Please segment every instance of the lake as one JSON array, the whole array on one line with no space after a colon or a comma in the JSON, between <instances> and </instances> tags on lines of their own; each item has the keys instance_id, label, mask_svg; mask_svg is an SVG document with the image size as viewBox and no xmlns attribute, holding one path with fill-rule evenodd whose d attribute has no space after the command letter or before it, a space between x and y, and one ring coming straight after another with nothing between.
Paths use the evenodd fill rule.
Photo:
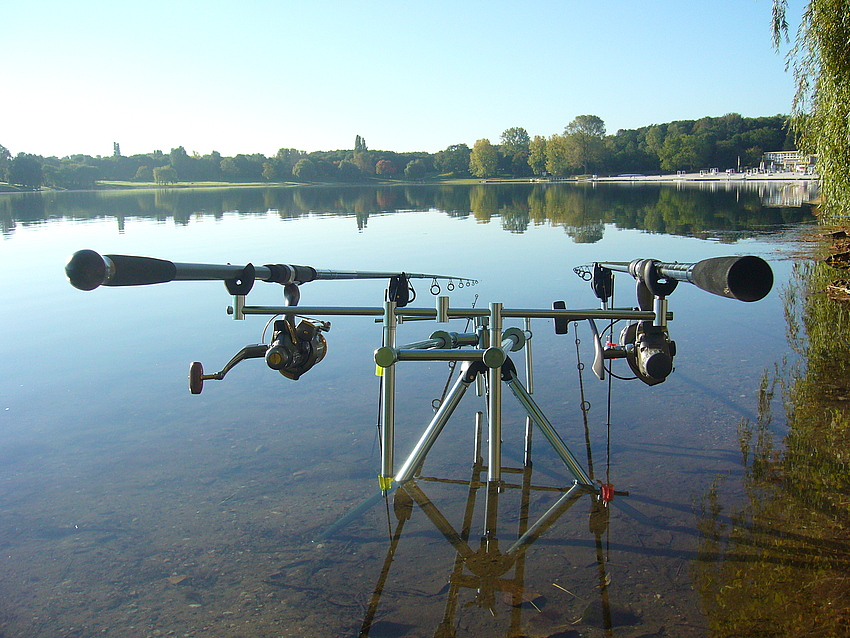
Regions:
<instances>
[{"instance_id":1,"label":"lake","mask_svg":"<svg viewBox=\"0 0 850 638\"><path fill-rule=\"evenodd\" d=\"M788 428L777 378L800 358L785 312L800 280L789 239L813 224L807 185L709 183L696 186L535 185L261 188L0 194L0 265L6 292L0 359L0 636L580 636L723 636L718 590L739 585L725 573L727 537L752 499L750 436L781 442ZM376 499L381 462L374 352L381 344L381 325L371 317L331 316L327 356L295 382L253 359L240 363L221 381L207 381L200 396L187 391L188 363L200 360L208 373L219 370L242 346L268 341L265 316L236 321L225 310L233 301L220 281L201 281L77 291L64 278L65 259L84 247L105 253L152 256L182 263L308 265L318 269L434 273L454 278L437 282L453 308L550 308L556 299L573 309L599 307L592 289L572 268L594 262L648 258L689 263L721 255L759 255L772 265L776 284L766 299L750 304L714 296L683 282L669 298L670 332L677 345L674 373L657 386L592 376L593 346L586 321L557 336L550 318L531 321L535 400L580 462L619 494L605 507L587 495L568 509L552 509L573 479L539 431L533 437L532 464L524 464L525 412L505 391L502 476L508 484L485 521L486 471L474 463L474 418L487 405L468 392L424 463L415 498L398 490ZM432 417L451 375L447 362L401 362L397 367L395 462L401 463ZM301 286L301 306L382 306L386 281L315 281ZM398 344L423 340L446 324L405 320L398 328ZM284 302L280 287L257 281L247 303L279 307ZM413 280L416 307L435 308L431 278ZM616 305L634 306L634 279L617 272ZM536 520L542 527L521 551L508 550ZM628 365L614 361L614 372L631 378ZM464 320L455 320L450 330L465 332Z\"/></svg>"}]
</instances>

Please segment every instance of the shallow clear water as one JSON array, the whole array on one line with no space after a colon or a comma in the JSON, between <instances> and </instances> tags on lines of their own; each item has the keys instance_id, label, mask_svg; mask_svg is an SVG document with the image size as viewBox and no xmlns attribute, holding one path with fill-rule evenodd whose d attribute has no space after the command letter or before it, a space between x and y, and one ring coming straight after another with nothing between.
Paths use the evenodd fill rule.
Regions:
<instances>
[{"instance_id":1,"label":"shallow clear water","mask_svg":"<svg viewBox=\"0 0 850 638\"><path fill-rule=\"evenodd\" d=\"M341 189L188 191L0 196L3 225L0 258L5 293L0 375L0 635L19 636L343 636L426 636L707 635L707 623L691 580L698 538L694 505L718 478L742 473L736 431L741 418L755 419L760 377L788 352L780 291L791 270L778 234L809 219L806 207L774 190L709 192L648 189L493 188ZM595 513L587 496L556 518L525 551L504 559L519 530L546 514L561 492L531 488L523 501L523 478L534 487L563 488L572 481L541 435L534 438L533 468L504 476L514 486L501 493L489 560L457 562L458 551L420 505L380 500L330 535L326 530L376 492L378 383L372 352L380 345L381 329L372 319L333 317L327 358L295 383L255 361L242 362L221 382L209 381L200 397L186 391L188 362L200 359L208 372L219 369L242 345L261 342L264 318L235 321L224 312L231 299L220 282L186 282L80 292L63 279L64 259L80 248L203 263L296 263L327 269L432 272L480 280L450 293L453 308L499 302L511 308L549 308L559 298L575 309L596 307L595 296L571 268L593 261L644 258L689 262L724 254L758 254L772 262L777 283L768 298L750 305L716 297L684 284L670 297L671 333L678 345L675 373L659 387L614 381L609 439L606 426L607 384L592 377L590 332L578 326L595 476L630 494ZM419 488L480 557L486 487L474 490L475 507L462 534L473 466L473 417L485 404L470 392L428 457L422 475L456 482L416 481ZM574 332L556 337L550 320L533 321L534 397L580 461L587 460ZM400 463L432 416L431 401L441 395L449 370L445 363L405 363L399 367L396 455ZM384 281L313 282L302 287L302 305L381 306ZM505 391L503 465L522 469L524 415ZM248 299L252 305L280 305L281 288L258 282ZM411 321L399 327L399 343L424 339L440 325ZM416 306L434 307L428 280L416 282ZM618 275L618 304L631 305L634 282ZM605 630L602 600L615 627Z\"/></svg>"}]
</instances>

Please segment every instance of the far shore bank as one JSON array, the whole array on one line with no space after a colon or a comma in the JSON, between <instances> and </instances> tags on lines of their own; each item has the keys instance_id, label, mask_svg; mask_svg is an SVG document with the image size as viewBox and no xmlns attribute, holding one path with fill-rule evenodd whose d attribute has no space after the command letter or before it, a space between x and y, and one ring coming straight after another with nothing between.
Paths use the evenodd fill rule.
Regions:
<instances>
[{"instance_id":1,"label":"far shore bank","mask_svg":"<svg viewBox=\"0 0 850 638\"><path fill-rule=\"evenodd\" d=\"M699 173L683 173L672 175L645 175L641 174L604 177L591 177L580 179L580 181L619 182L740 182L777 181L799 182L804 181L818 181L818 175L790 172L740 173L712 172L701 172Z\"/></svg>"},{"instance_id":2,"label":"far shore bank","mask_svg":"<svg viewBox=\"0 0 850 638\"><path fill-rule=\"evenodd\" d=\"M550 184L569 183L679 183L706 182L739 183L748 182L787 182L796 183L817 181L819 176L792 172L744 173L707 172L703 173L659 174L623 174L616 176L578 176L559 178L468 178L429 179L412 181L405 180L375 179L359 182L185 182L162 184L139 182L97 181L94 190L155 190L190 189L247 188L276 187L280 188L337 186L342 187L370 186L437 185L530 183ZM34 191L0 183L0 194L25 193ZM42 187L38 192L55 192L60 189Z\"/></svg>"}]
</instances>

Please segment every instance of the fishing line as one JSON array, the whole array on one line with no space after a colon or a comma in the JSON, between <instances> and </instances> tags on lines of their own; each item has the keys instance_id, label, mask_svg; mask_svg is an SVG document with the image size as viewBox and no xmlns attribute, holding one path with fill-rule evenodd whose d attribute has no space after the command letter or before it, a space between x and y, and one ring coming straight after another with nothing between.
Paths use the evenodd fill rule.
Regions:
<instances>
[{"instance_id":1,"label":"fishing line","mask_svg":"<svg viewBox=\"0 0 850 638\"><path fill-rule=\"evenodd\" d=\"M591 404L586 400L584 391L583 378L583 370L585 366L581 360L580 347L581 340L578 336L578 322L574 322L575 343L580 394L580 406L582 413L584 428L586 449L588 464L589 477L593 479L594 475L588 417L588 413L591 408Z\"/></svg>"},{"instance_id":2,"label":"fishing line","mask_svg":"<svg viewBox=\"0 0 850 638\"><path fill-rule=\"evenodd\" d=\"M268 328L272 323L274 320L281 316L280 314L277 314L273 316L266 322L261 335L261 343L265 343L265 335Z\"/></svg>"}]
</instances>

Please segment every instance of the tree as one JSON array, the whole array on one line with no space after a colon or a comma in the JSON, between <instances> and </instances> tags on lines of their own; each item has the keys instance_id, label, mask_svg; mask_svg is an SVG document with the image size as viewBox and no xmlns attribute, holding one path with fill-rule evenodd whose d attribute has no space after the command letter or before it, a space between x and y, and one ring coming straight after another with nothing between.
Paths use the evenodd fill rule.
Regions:
<instances>
[{"instance_id":1,"label":"tree","mask_svg":"<svg viewBox=\"0 0 850 638\"><path fill-rule=\"evenodd\" d=\"M316 167L312 160L306 158L302 158L296 163L292 169L293 176L300 181L309 182L313 181L316 177L317 172Z\"/></svg>"},{"instance_id":2,"label":"tree","mask_svg":"<svg viewBox=\"0 0 850 638\"><path fill-rule=\"evenodd\" d=\"M263 176L264 164L268 159L261 154L254 154L248 155L242 154L238 154L231 158L225 158L221 163L221 169L226 181L257 182L263 180Z\"/></svg>"},{"instance_id":3,"label":"tree","mask_svg":"<svg viewBox=\"0 0 850 638\"><path fill-rule=\"evenodd\" d=\"M658 125L651 125L646 131L644 137L644 142L648 152L658 155L663 145L666 134L666 128Z\"/></svg>"},{"instance_id":4,"label":"tree","mask_svg":"<svg viewBox=\"0 0 850 638\"><path fill-rule=\"evenodd\" d=\"M658 167L652 165L652 157L647 151L646 144L641 142L645 139L638 130L625 130L621 129L614 135L610 135L605 137L606 155L605 170L617 173L632 173L649 172L650 166L656 172Z\"/></svg>"},{"instance_id":5,"label":"tree","mask_svg":"<svg viewBox=\"0 0 850 638\"><path fill-rule=\"evenodd\" d=\"M526 149L517 152L512 156L509 159L508 169L512 176L517 177L527 177L533 174L528 163L529 155L529 151Z\"/></svg>"},{"instance_id":6,"label":"tree","mask_svg":"<svg viewBox=\"0 0 850 638\"><path fill-rule=\"evenodd\" d=\"M365 138L363 138L358 134L355 139L354 153L365 153L368 149L366 145Z\"/></svg>"},{"instance_id":7,"label":"tree","mask_svg":"<svg viewBox=\"0 0 850 638\"><path fill-rule=\"evenodd\" d=\"M495 174L498 161L498 154L496 149L488 139L484 138L477 140L470 154L469 171L474 175L478 177L489 177Z\"/></svg>"},{"instance_id":8,"label":"tree","mask_svg":"<svg viewBox=\"0 0 850 638\"><path fill-rule=\"evenodd\" d=\"M383 159L378 161L375 167L375 172L377 175L386 176L396 175L398 173L398 169L394 163L391 160Z\"/></svg>"},{"instance_id":9,"label":"tree","mask_svg":"<svg viewBox=\"0 0 850 638\"><path fill-rule=\"evenodd\" d=\"M469 171L470 154L471 152L469 148L465 143L451 145L443 151L439 151L435 156L434 163L436 170L441 173L450 173L456 176L467 175Z\"/></svg>"},{"instance_id":10,"label":"tree","mask_svg":"<svg viewBox=\"0 0 850 638\"><path fill-rule=\"evenodd\" d=\"M582 168L584 173L588 173L590 167L602 160L604 153L605 123L602 119L594 115L578 115L566 128L564 134L569 139L570 157L570 164L576 168Z\"/></svg>"},{"instance_id":11,"label":"tree","mask_svg":"<svg viewBox=\"0 0 850 638\"><path fill-rule=\"evenodd\" d=\"M10 161L8 171L8 183L19 185L33 190L37 190L41 187L43 179L42 166L40 159L35 155L19 153Z\"/></svg>"},{"instance_id":12,"label":"tree","mask_svg":"<svg viewBox=\"0 0 850 638\"><path fill-rule=\"evenodd\" d=\"M195 160L190 157L182 145L176 148L172 148L169 154L170 164L180 178L185 181L195 179L194 169Z\"/></svg>"},{"instance_id":13,"label":"tree","mask_svg":"<svg viewBox=\"0 0 850 638\"><path fill-rule=\"evenodd\" d=\"M530 139L529 135L525 129L521 127L513 127L504 131L501 135L501 150L504 155L512 157L520 152L528 150L530 143Z\"/></svg>"},{"instance_id":14,"label":"tree","mask_svg":"<svg viewBox=\"0 0 850 638\"><path fill-rule=\"evenodd\" d=\"M659 155L661 163L661 169L665 171L686 170L692 171L701 168L706 168L709 159L705 142L700 136L675 133L667 135Z\"/></svg>"},{"instance_id":15,"label":"tree","mask_svg":"<svg viewBox=\"0 0 850 638\"><path fill-rule=\"evenodd\" d=\"M404 174L407 179L416 180L423 178L427 171L427 167L422 159L416 159L410 161L405 168Z\"/></svg>"},{"instance_id":16,"label":"tree","mask_svg":"<svg viewBox=\"0 0 850 638\"><path fill-rule=\"evenodd\" d=\"M150 166L143 165L138 168L134 177L134 181L144 182L148 182L153 181L153 172Z\"/></svg>"},{"instance_id":17,"label":"tree","mask_svg":"<svg viewBox=\"0 0 850 638\"><path fill-rule=\"evenodd\" d=\"M344 160L339 162L338 169L338 178L344 181L356 181L361 175L361 171L356 164L350 161Z\"/></svg>"},{"instance_id":18,"label":"tree","mask_svg":"<svg viewBox=\"0 0 850 638\"><path fill-rule=\"evenodd\" d=\"M237 181L239 178L239 168L233 158L227 157L222 160L220 164L220 169L223 176L226 181Z\"/></svg>"},{"instance_id":19,"label":"tree","mask_svg":"<svg viewBox=\"0 0 850 638\"><path fill-rule=\"evenodd\" d=\"M793 68L796 84L796 93L793 101L791 123L796 133L799 150L806 154L817 154L817 164L823 198L823 212L826 218L836 220L850 218L850 46L850 22L847 18L850 11L847 0L810 0L805 8L794 46L788 54L789 65ZM788 25L786 20L787 0L773 0L773 25L774 45L778 50L783 37L788 38Z\"/></svg>"},{"instance_id":20,"label":"tree","mask_svg":"<svg viewBox=\"0 0 850 638\"><path fill-rule=\"evenodd\" d=\"M153 168L153 175L154 181L158 184L172 184L178 181L177 171L170 165Z\"/></svg>"},{"instance_id":21,"label":"tree","mask_svg":"<svg viewBox=\"0 0 850 638\"><path fill-rule=\"evenodd\" d=\"M6 148L0 144L0 180L6 180L8 168L11 160L11 155L10 151Z\"/></svg>"},{"instance_id":22,"label":"tree","mask_svg":"<svg viewBox=\"0 0 850 638\"><path fill-rule=\"evenodd\" d=\"M222 178L221 164L223 160L221 154L217 151L213 150L210 154L203 156L201 161L205 178L210 181L220 181Z\"/></svg>"},{"instance_id":23,"label":"tree","mask_svg":"<svg viewBox=\"0 0 850 638\"><path fill-rule=\"evenodd\" d=\"M58 167L46 163L42 168L44 176L44 183L57 188L72 189L93 189L97 180L100 176L100 172L96 167L84 164L70 163L62 163Z\"/></svg>"},{"instance_id":24,"label":"tree","mask_svg":"<svg viewBox=\"0 0 850 638\"><path fill-rule=\"evenodd\" d=\"M546 171L553 175L562 176L569 174L572 166L570 159L569 146L566 136L560 135L553 135L546 140L545 151L545 163Z\"/></svg>"},{"instance_id":25,"label":"tree","mask_svg":"<svg viewBox=\"0 0 850 638\"><path fill-rule=\"evenodd\" d=\"M305 152L292 148L280 148L275 155L275 160L278 173L282 176L291 175L293 167L298 161L306 156Z\"/></svg>"},{"instance_id":26,"label":"tree","mask_svg":"<svg viewBox=\"0 0 850 638\"><path fill-rule=\"evenodd\" d=\"M376 163L372 153L365 151L360 152L355 152L351 161L359 170L363 175L371 175L375 174L375 165Z\"/></svg>"},{"instance_id":27,"label":"tree","mask_svg":"<svg viewBox=\"0 0 850 638\"><path fill-rule=\"evenodd\" d=\"M528 176L530 171L527 163L529 154L530 137L523 127L513 127L504 131L501 135L501 143L499 149L499 168L516 177Z\"/></svg>"},{"instance_id":28,"label":"tree","mask_svg":"<svg viewBox=\"0 0 850 638\"><path fill-rule=\"evenodd\" d=\"M540 135L536 135L529 143L529 150L528 163L532 171L536 175L542 175L546 169L546 138Z\"/></svg>"}]
</instances>

